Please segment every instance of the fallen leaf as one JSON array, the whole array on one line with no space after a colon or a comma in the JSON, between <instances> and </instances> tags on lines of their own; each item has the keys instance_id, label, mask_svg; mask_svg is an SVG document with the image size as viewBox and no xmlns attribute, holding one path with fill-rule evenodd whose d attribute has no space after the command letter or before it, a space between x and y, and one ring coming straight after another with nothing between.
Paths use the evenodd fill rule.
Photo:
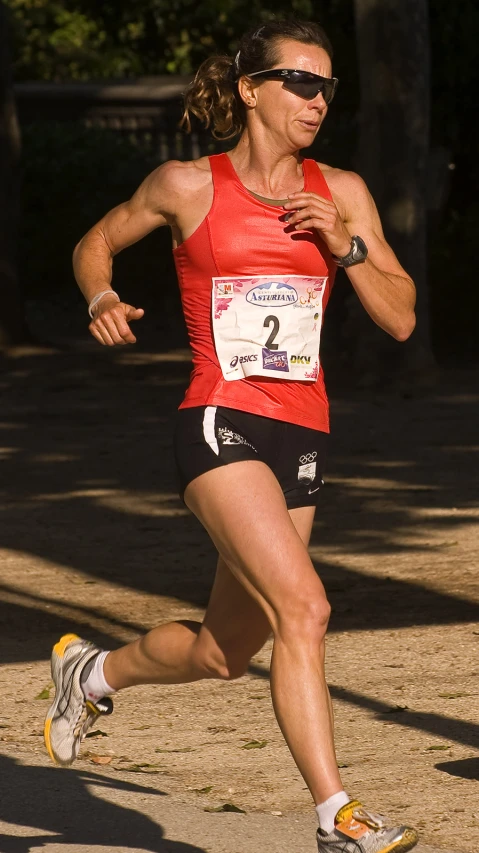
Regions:
<instances>
[{"instance_id":1,"label":"fallen leaf","mask_svg":"<svg viewBox=\"0 0 479 853\"><path fill-rule=\"evenodd\" d=\"M271 815L276 816L282 816L283 813L280 811L273 811L272 810Z\"/></svg>"},{"instance_id":2,"label":"fallen leaf","mask_svg":"<svg viewBox=\"0 0 479 853\"><path fill-rule=\"evenodd\" d=\"M447 750L451 748L451 746L449 745L433 745L426 748L426 751L438 751Z\"/></svg>"},{"instance_id":3,"label":"fallen leaf","mask_svg":"<svg viewBox=\"0 0 479 853\"><path fill-rule=\"evenodd\" d=\"M196 750L190 747L186 747L184 748L172 749L156 748L155 751L157 753L188 753Z\"/></svg>"},{"instance_id":4,"label":"fallen leaf","mask_svg":"<svg viewBox=\"0 0 479 853\"><path fill-rule=\"evenodd\" d=\"M152 768L156 768L160 765L145 763L138 764L132 764L128 766L124 767L115 767L114 769L121 771L130 772L143 773L147 773L151 775L159 774L161 772L165 772Z\"/></svg>"},{"instance_id":5,"label":"fallen leaf","mask_svg":"<svg viewBox=\"0 0 479 853\"><path fill-rule=\"evenodd\" d=\"M385 714L387 714L403 712L409 709L407 705L396 705L384 711Z\"/></svg>"},{"instance_id":6,"label":"fallen leaf","mask_svg":"<svg viewBox=\"0 0 479 853\"><path fill-rule=\"evenodd\" d=\"M269 741L265 740L261 741L257 741L253 740L246 743L242 746L240 748L249 750L252 749L261 749L265 747Z\"/></svg>"},{"instance_id":7,"label":"fallen leaf","mask_svg":"<svg viewBox=\"0 0 479 853\"><path fill-rule=\"evenodd\" d=\"M132 728L133 731L140 731L149 729L152 727L149 725L140 725L142 726Z\"/></svg>"},{"instance_id":8,"label":"fallen leaf","mask_svg":"<svg viewBox=\"0 0 479 853\"><path fill-rule=\"evenodd\" d=\"M95 730L86 734L86 738L88 738L108 737L107 733L101 730Z\"/></svg>"},{"instance_id":9,"label":"fallen leaf","mask_svg":"<svg viewBox=\"0 0 479 853\"><path fill-rule=\"evenodd\" d=\"M210 727L207 727L207 731L208 731L215 734L218 733L230 733L236 731L236 730L237 729L226 726L214 726Z\"/></svg>"},{"instance_id":10,"label":"fallen leaf","mask_svg":"<svg viewBox=\"0 0 479 853\"><path fill-rule=\"evenodd\" d=\"M469 694L461 692L456 692L458 693L441 693L437 695L442 698L449 699L453 699L458 698L467 697Z\"/></svg>"},{"instance_id":11,"label":"fallen leaf","mask_svg":"<svg viewBox=\"0 0 479 853\"><path fill-rule=\"evenodd\" d=\"M238 807L231 803L226 803L221 806L215 807L205 807L204 810L206 812L212 812L216 813L223 812L233 812L237 813L246 814L244 810Z\"/></svg>"},{"instance_id":12,"label":"fallen leaf","mask_svg":"<svg viewBox=\"0 0 479 853\"><path fill-rule=\"evenodd\" d=\"M35 695L35 700L42 700L49 699L50 697L50 688L46 686L36 697Z\"/></svg>"},{"instance_id":13,"label":"fallen leaf","mask_svg":"<svg viewBox=\"0 0 479 853\"><path fill-rule=\"evenodd\" d=\"M344 768L348 768L349 766L347 763L343 762L338 762L337 765L337 767L341 769Z\"/></svg>"},{"instance_id":14,"label":"fallen leaf","mask_svg":"<svg viewBox=\"0 0 479 853\"><path fill-rule=\"evenodd\" d=\"M205 794L209 793L213 790L213 786L207 786L200 789L192 789L198 794Z\"/></svg>"},{"instance_id":15,"label":"fallen leaf","mask_svg":"<svg viewBox=\"0 0 479 853\"><path fill-rule=\"evenodd\" d=\"M112 756L100 755L95 755L90 757L90 761L95 764L102 765L106 765L112 762Z\"/></svg>"}]
</instances>

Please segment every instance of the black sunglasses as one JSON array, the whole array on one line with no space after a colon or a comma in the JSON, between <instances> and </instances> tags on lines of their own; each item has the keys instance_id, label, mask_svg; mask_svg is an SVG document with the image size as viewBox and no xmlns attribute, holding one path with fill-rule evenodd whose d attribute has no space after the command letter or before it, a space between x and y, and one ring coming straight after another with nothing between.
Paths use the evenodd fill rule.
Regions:
<instances>
[{"instance_id":1,"label":"black sunglasses","mask_svg":"<svg viewBox=\"0 0 479 853\"><path fill-rule=\"evenodd\" d=\"M307 100L312 100L321 92L325 102L328 106L334 97L338 84L338 78L328 78L309 72L302 70L280 69L270 69L243 75L250 78L277 79L283 81L284 88L292 92L298 96Z\"/></svg>"}]
</instances>

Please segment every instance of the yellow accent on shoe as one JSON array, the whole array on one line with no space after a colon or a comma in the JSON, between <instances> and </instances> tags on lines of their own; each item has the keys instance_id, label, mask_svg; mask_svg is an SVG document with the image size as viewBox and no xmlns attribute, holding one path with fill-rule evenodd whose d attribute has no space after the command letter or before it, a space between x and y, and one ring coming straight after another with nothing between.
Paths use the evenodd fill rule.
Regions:
<instances>
[{"instance_id":1,"label":"yellow accent on shoe","mask_svg":"<svg viewBox=\"0 0 479 853\"><path fill-rule=\"evenodd\" d=\"M58 642L54 645L53 650L59 657L63 657L66 648L71 642L75 640L80 639L76 634L71 633L62 636Z\"/></svg>"},{"instance_id":2,"label":"yellow accent on shoe","mask_svg":"<svg viewBox=\"0 0 479 853\"><path fill-rule=\"evenodd\" d=\"M58 642L53 646L53 651L58 657L62 658L65 652L66 647L73 641L79 639L78 635L71 633L62 636ZM47 716L44 726L44 742L51 759L55 763L59 763L54 754L51 743L51 728L53 720L53 716Z\"/></svg>"},{"instance_id":3,"label":"yellow accent on shoe","mask_svg":"<svg viewBox=\"0 0 479 853\"><path fill-rule=\"evenodd\" d=\"M419 842L419 837L416 831L411 828L407 828L403 836L398 843L396 842L384 849L381 853L407 853Z\"/></svg>"},{"instance_id":4,"label":"yellow accent on shoe","mask_svg":"<svg viewBox=\"0 0 479 853\"><path fill-rule=\"evenodd\" d=\"M341 808L338 812L335 819L336 828L340 830L353 839L360 838L363 833L348 832L344 825L350 821L361 823L369 830L376 831L374 823L366 819L363 822L360 817L354 818L353 815L354 811L364 809L363 804L357 800L352 800ZM407 853L418 843L419 837L417 831L410 827L405 827L402 837L383 849L380 853ZM368 818L366 813L365 818Z\"/></svg>"},{"instance_id":5,"label":"yellow accent on shoe","mask_svg":"<svg viewBox=\"0 0 479 853\"><path fill-rule=\"evenodd\" d=\"M363 808L363 804L357 800L351 800L341 808L336 815L335 820L336 824L344 821L351 818L354 810L358 808Z\"/></svg>"},{"instance_id":6,"label":"yellow accent on shoe","mask_svg":"<svg viewBox=\"0 0 479 853\"><path fill-rule=\"evenodd\" d=\"M50 732L52 722L52 718L47 718L45 722L44 729L44 739L45 745L50 756L53 761L57 763L51 747Z\"/></svg>"}]
</instances>

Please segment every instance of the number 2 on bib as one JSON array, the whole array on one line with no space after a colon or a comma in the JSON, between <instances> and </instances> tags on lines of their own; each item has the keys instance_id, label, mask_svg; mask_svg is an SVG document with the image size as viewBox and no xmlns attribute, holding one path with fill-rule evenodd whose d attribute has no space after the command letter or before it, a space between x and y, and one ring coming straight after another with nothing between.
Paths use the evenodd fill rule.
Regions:
<instances>
[{"instance_id":1,"label":"number 2 on bib","mask_svg":"<svg viewBox=\"0 0 479 853\"><path fill-rule=\"evenodd\" d=\"M265 347L270 350L278 350L279 346L274 341L279 332L280 326L279 321L277 317L273 315L268 315L263 323L263 327L268 328L273 324L273 329L270 334L265 344Z\"/></svg>"}]
</instances>

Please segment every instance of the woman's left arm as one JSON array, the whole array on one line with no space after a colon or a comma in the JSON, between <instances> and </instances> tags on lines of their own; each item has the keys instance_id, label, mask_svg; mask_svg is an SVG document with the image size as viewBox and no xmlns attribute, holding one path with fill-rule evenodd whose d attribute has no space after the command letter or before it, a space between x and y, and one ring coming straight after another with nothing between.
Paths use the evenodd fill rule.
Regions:
<instances>
[{"instance_id":1,"label":"woman's left arm","mask_svg":"<svg viewBox=\"0 0 479 853\"><path fill-rule=\"evenodd\" d=\"M376 205L363 180L355 173L332 169L332 175L328 181L333 201L309 192L292 193L285 208L290 211L289 223L300 229L314 228L319 232L332 253L338 257L345 257L350 250L352 236L359 235L366 244L369 254L364 262L345 268L346 273L364 308L378 326L399 341L405 341L415 328L415 315L414 310L416 294L414 283L402 267L390 246L385 239Z\"/></svg>"}]
</instances>

